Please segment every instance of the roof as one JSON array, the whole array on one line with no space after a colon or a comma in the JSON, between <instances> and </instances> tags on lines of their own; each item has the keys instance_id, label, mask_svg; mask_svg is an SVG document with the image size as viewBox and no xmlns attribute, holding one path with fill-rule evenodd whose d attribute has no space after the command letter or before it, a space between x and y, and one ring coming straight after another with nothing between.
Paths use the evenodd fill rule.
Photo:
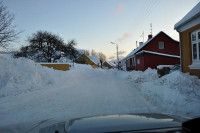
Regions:
<instances>
[{"instance_id":1,"label":"roof","mask_svg":"<svg viewBox=\"0 0 200 133\"><path fill-rule=\"evenodd\" d=\"M136 55L142 53L146 53L158 55L163 56L171 57L176 58L180 58L180 56L176 55L165 54L163 53L154 52L150 51L142 50L142 51L136 54Z\"/></svg>"},{"instance_id":2,"label":"roof","mask_svg":"<svg viewBox=\"0 0 200 133\"><path fill-rule=\"evenodd\" d=\"M99 64L100 62L98 57L96 56L88 56L89 59L96 64Z\"/></svg>"},{"instance_id":3,"label":"roof","mask_svg":"<svg viewBox=\"0 0 200 133\"><path fill-rule=\"evenodd\" d=\"M137 48L135 49L131 52L124 58L121 60L124 60L132 56L144 47L148 44L160 34L163 33L173 40L174 41L176 41L177 43L177 41L173 39L165 33L162 31L161 31L152 38L148 40Z\"/></svg>"},{"instance_id":4,"label":"roof","mask_svg":"<svg viewBox=\"0 0 200 133\"><path fill-rule=\"evenodd\" d=\"M117 65L111 62L105 61L103 61L109 64L111 66L115 66Z\"/></svg>"},{"instance_id":5,"label":"roof","mask_svg":"<svg viewBox=\"0 0 200 133\"><path fill-rule=\"evenodd\" d=\"M196 6L185 15L179 22L175 24L174 29L176 29L185 24L197 17L200 16L200 1Z\"/></svg>"}]
</instances>

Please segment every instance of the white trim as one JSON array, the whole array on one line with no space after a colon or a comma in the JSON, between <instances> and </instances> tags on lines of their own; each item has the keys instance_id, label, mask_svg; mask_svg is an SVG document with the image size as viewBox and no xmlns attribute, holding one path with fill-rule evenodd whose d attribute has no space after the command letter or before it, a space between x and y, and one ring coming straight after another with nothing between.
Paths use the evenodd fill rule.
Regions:
<instances>
[{"instance_id":1,"label":"white trim","mask_svg":"<svg viewBox=\"0 0 200 133\"><path fill-rule=\"evenodd\" d=\"M194 64L187 66L191 69L200 69L200 63L193 63Z\"/></svg>"},{"instance_id":2,"label":"white trim","mask_svg":"<svg viewBox=\"0 0 200 133\"><path fill-rule=\"evenodd\" d=\"M178 58L180 58L180 56L167 54L154 52L150 51L146 51L144 50L139 52L135 55L145 52L143 53L147 53L154 54L164 56Z\"/></svg>"},{"instance_id":3,"label":"white trim","mask_svg":"<svg viewBox=\"0 0 200 133\"><path fill-rule=\"evenodd\" d=\"M198 32L200 32L200 29L196 29L198 30L193 31L190 36L191 40L191 41L192 57L191 55L192 59L192 64L188 67L191 69L200 69L200 53L199 49L200 45L199 47L200 43L200 39L198 37ZM193 52L193 45L196 44L196 52L197 56L196 60L194 60L193 55L194 50ZM192 35L195 34L196 38L196 39L194 42L192 39Z\"/></svg>"},{"instance_id":4,"label":"white trim","mask_svg":"<svg viewBox=\"0 0 200 133\"><path fill-rule=\"evenodd\" d=\"M177 29L178 32L182 32L197 25L200 24L200 16L196 18L183 25L178 28Z\"/></svg>"}]
</instances>

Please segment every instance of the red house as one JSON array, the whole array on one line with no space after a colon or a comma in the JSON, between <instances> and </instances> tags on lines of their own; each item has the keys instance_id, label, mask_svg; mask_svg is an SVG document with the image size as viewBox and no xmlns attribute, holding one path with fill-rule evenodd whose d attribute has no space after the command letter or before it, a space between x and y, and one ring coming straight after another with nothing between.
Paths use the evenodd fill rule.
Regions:
<instances>
[{"instance_id":1,"label":"red house","mask_svg":"<svg viewBox=\"0 0 200 133\"><path fill-rule=\"evenodd\" d=\"M143 71L147 69L148 68L156 69L158 65L173 65L180 64L180 57L179 42L175 40L174 40L165 33L162 31L160 32L152 38L152 34L148 36L148 40L130 53L121 61L123 62L124 60L126 66L126 70L130 71L131 70L138 70Z\"/></svg>"}]
</instances>

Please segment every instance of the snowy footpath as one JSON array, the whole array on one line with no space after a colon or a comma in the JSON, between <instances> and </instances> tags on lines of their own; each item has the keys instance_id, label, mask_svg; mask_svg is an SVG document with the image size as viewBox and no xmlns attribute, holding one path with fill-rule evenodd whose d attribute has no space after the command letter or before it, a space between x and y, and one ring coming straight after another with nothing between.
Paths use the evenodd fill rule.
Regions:
<instances>
[{"instance_id":1,"label":"snowy footpath","mask_svg":"<svg viewBox=\"0 0 200 133\"><path fill-rule=\"evenodd\" d=\"M69 71L63 72L43 67L29 60L23 59L10 59L4 57L0 57L0 119L0 127L12 124L42 120L50 118L65 117L70 118L74 118L88 116L112 114L135 113L161 113L193 117L200 116L200 80L196 77L176 71L159 79L156 73L156 70L149 69L144 72L127 72L112 70L94 69L87 65L81 65L75 64L75 67Z\"/></svg>"}]
</instances>

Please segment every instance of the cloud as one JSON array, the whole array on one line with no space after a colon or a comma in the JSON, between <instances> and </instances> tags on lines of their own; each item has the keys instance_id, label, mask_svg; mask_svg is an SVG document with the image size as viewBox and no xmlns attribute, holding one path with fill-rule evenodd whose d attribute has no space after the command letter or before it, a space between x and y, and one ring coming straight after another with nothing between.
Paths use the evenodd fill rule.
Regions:
<instances>
[{"instance_id":1,"label":"cloud","mask_svg":"<svg viewBox=\"0 0 200 133\"><path fill-rule=\"evenodd\" d=\"M113 56L109 57L109 60L113 60L116 59L116 56Z\"/></svg>"},{"instance_id":2,"label":"cloud","mask_svg":"<svg viewBox=\"0 0 200 133\"><path fill-rule=\"evenodd\" d=\"M109 56L109 61L113 62L117 62L116 56L111 56L110 58ZM119 56L119 60L123 59L125 56Z\"/></svg>"},{"instance_id":3,"label":"cloud","mask_svg":"<svg viewBox=\"0 0 200 133\"><path fill-rule=\"evenodd\" d=\"M118 39L116 39L120 42L121 42L126 39L130 37L132 35L129 33L125 33L123 36Z\"/></svg>"},{"instance_id":4,"label":"cloud","mask_svg":"<svg viewBox=\"0 0 200 133\"><path fill-rule=\"evenodd\" d=\"M118 51L118 52L118 56L121 56L127 53L127 51L126 51L120 50L122 51ZM116 53L113 54L117 55ZM116 57L116 56L115 55L115 57Z\"/></svg>"},{"instance_id":5,"label":"cloud","mask_svg":"<svg viewBox=\"0 0 200 133\"><path fill-rule=\"evenodd\" d=\"M120 4L119 4L117 8L114 10L116 13L120 13L124 11L124 5Z\"/></svg>"}]
</instances>

